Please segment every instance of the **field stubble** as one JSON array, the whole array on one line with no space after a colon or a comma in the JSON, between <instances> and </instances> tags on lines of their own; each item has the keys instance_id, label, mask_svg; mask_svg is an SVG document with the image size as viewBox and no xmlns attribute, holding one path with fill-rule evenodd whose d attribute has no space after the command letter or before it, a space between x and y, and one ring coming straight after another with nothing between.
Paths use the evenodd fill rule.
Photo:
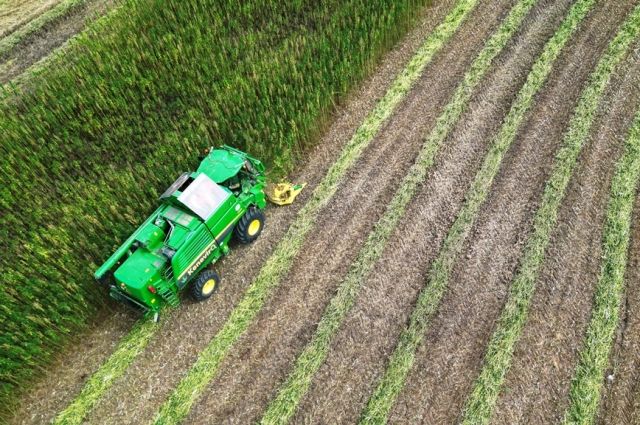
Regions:
<instances>
[{"instance_id":1,"label":"field stubble","mask_svg":"<svg viewBox=\"0 0 640 425\"><path fill-rule=\"evenodd\" d=\"M559 224L550 242L546 261L541 269L526 326L514 352L514 360L505 382L504 389L496 405L494 422L504 424L527 423L548 423L560 421L567 403L568 387L591 310L593 292L600 265L598 260L602 254L602 226L615 160L619 156L635 107L640 101L640 65L627 61L612 82L604 97L591 141L586 145L558 217ZM625 4L616 4L615 8L627 8Z\"/></svg>"},{"instance_id":2,"label":"field stubble","mask_svg":"<svg viewBox=\"0 0 640 425\"><path fill-rule=\"evenodd\" d=\"M603 392L603 396L598 423L602 425L611 424L631 424L640 419L640 290L640 193L636 198L634 214L632 221L633 225L631 236L630 256L626 274L627 290L622 308L620 326L618 330L617 342L612 353L612 362L610 372L614 378L613 382L608 385Z\"/></svg>"},{"instance_id":3,"label":"field stubble","mask_svg":"<svg viewBox=\"0 0 640 425\"><path fill-rule=\"evenodd\" d=\"M389 243L382 258L368 278L355 306L337 335L326 363L321 368L318 376L296 417L297 422L306 422L319 417L326 422L340 421L351 422L355 420L372 389L374 378L380 374L391 351L426 275L425 265L431 262L455 216L460 204L487 147L485 143L477 143L496 131L500 123L499 119L506 111L513 94L524 77L525 71L534 59L535 49L528 55L520 51L523 45L535 42L537 32L546 30L539 20L525 18L524 34L514 48L507 48L506 56L498 59L498 66L489 72L488 80L481 84L478 95L467 108L445 145L426 181L405 215L406 219L401 223ZM487 87L493 87L493 91L487 92Z\"/></svg>"},{"instance_id":4,"label":"field stubble","mask_svg":"<svg viewBox=\"0 0 640 425\"><path fill-rule=\"evenodd\" d=\"M89 0L84 3L74 7L37 30L20 40L18 44L7 51L6 55L0 55L0 84L6 83L23 73L30 67L62 46L72 37L81 31L94 19L102 15L116 4L117 0Z\"/></svg>"},{"instance_id":5,"label":"field stubble","mask_svg":"<svg viewBox=\"0 0 640 425\"><path fill-rule=\"evenodd\" d=\"M503 304L521 252L532 222L533 215L551 166L554 155L581 88L607 43L609 34L593 30L600 27L600 21L610 19L621 21L623 17L621 12L611 14L605 4L600 4L584 22L556 63L546 85L539 94L525 124L520 129L518 139L506 155L500 172L450 278L450 287L425 338L426 344L420 346L408 385L401 394L391 417L392 421L399 422L419 418L436 423L455 421L481 365L485 348Z\"/></svg>"},{"instance_id":6,"label":"field stubble","mask_svg":"<svg viewBox=\"0 0 640 425\"><path fill-rule=\"evenodd\" d=\"M0 5L0 37L5 37L52 8L63 0L5 0Z\"/></svg>"}]
</instances>

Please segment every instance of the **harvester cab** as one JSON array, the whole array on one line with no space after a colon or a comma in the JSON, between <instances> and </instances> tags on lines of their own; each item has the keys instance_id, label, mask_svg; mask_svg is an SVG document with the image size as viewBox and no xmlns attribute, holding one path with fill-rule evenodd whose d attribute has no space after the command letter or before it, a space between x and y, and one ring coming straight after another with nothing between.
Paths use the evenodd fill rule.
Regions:
<instances>
[{"instance_id":1,"label":"harvester cab","mask_svg":"<svg viewBox=\"0 0 640 425\"><path fill-rule=\"evenodd\" d=\"M209 151L196 171L182 174L160 197L160 206L115 252L95 273L96 280L109 284L109 292L112 297L145 312L157 315L162 305L167 304L174 306L179 304L178 292L190 284L192 296L197 300L207 299L213 294L220 281L219 276L207 267L229 252L228 244L233 234L241 243L250 243L258 237L264 225L264 216L261 210L266 206L264 167L261 162L245 153L227 146Z\"/></svg>"}]
</instances>

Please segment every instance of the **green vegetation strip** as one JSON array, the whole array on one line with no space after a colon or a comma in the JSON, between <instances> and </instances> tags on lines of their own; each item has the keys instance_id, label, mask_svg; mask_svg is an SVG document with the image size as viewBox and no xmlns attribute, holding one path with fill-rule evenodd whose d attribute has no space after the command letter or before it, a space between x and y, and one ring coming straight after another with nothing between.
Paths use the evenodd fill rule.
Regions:
<instances>
[{"instance_id":1,"label":"green vegetation strip","mask_svg":"<svg viewBox=\"0 0 640 425\"><path fill-rule=\"evenodd\" d=\"M313 228L318 214L334 194L348 169L352 166L380 129L382 125L406 95L425 67L453 34L476 4L478 0L460 0L453 10L424 43L373 110L368 116L345 147L337 161L332 165L324 179L315 189L311 199L301 210L296 220L276 248L273 254L266 262L240 302L231 314L224 326L205 349L200 353L199 358L161 408L155 419L155 424L171 424L181 422L188 413L192 405L200 396L217 371L220 364L232 346L247 329L262 307L269 295L278 284L281 278L289 269L308 232Z\"/></svg>"},{"instance_id":2,"label":"green vegetation strip","mask_svg":"<svg viewBox=\"0 0 640 425\"><path fill-rule=\"evenodd\" d=\"M138 322L134 327L119 344L115 352L109 358L90 378L85 384L82 390L72 403L57 416L53 423L63 425L80 424L86 415L104 393L125 371L131 363L146 347L159 328L159 325L150 320ZM167 309L162 317L162 322L167 322L170 316Z\"/></svg>"},{"instance_id":3,"label":"green vegetation strip","mask_svg":"<svg viewBox=\"0 0 640 425\"><path fill-rule=\"evenodd\" d=\"M0 59L4 56L25 39L39 31L47 25L71 12L71 11L84 5L89 0L64 0L53 8L47 11L4 38L0 39Z\"/></svg>"},{"instance_id":4,"label":"green vegetation strip","mask_svg":"<svg viewBox=\"0 0 640 425\"><path fill-rule=\"evenodd\" d=\"M619 312L624 290L624 277L627 264L632 211L640 177L640 112L638 112L625 146L625 151L617 166L611 187L611 193L605 223L603 239L603 248L604 256L601 271L594 298L594 307L570 390L570 404L564 418L563 424L591 424L595 422L606 369L609 362L609 358L619 320Z\"/></svg>"},{"instance_id":5,"label":"green vegetation strip","mask_svg":"<svg viewBox=\"0 0 640 425\"><path fill-rule=\"evenodd\" d=\"M463 424L481 424L488 423L512 360L513 351L525 325L531 301L535 290L538 271L544 259L546 249L557 220L558 211L575 168L582 148L588 139L589 132L593 124L599 103L615 69L628 52L640 29L640 6L630 17L610 44L590 78L590 82L582 94L564 138L563 145L557 154L552 174L546 185L541 202L534 219L533 231L527 243L518 273L511 286L509 298L502 312L486 353L483 367L467 401L463 419Z\"/></svg>"},{"instance_id":6,"label":"green vegetation strip","mask_svg":"<svg viewBox=\"0 0 640 425\"><path fill-rule=\"evenodd\" d=\"M580 23L595 4L595 0L579 0L572 7L562 24L545 46L543 51L531 70L524 85L519 92L472 185L465 197L466 201L446 237L440 252L430 270L427 284L419 296L415 307L411 314L408 326L402 333L384 374L362 413L361 423L384 423L397 396L403 387L414 360L416 351L447 288L450 273L482 205L486 199L505 153L516 138L518 129L525 119L525 115L532 105L536 94L545 83L558 56Z\"/></svg>"},{"instance_id":7,"label":"green vegetation strip","mask_svg":"<svg viewBox=\"0 0 640 425\"><path fill-rule=\"evenodd\" d=\"M262 419L262 423L269 424L283 423L290 419L301 399L308 389L314 375L325 360L333 337L353 305L362 284L375 263L380 257L393 231L404 214L407 206L416 193L432 165L439 149L460 117L471 97L472 93L489 69L493 60L503 49L518 29L524 18L536 0L521 0L514 6L509 15L489 40L474 61L443 112L439 117L434 128L426 139L416 161L403 180L396 194L368 237L337 292L325 311L319 323L315 334L296 361L294 368L267 409Z\"/></svg>"}]
</instances>

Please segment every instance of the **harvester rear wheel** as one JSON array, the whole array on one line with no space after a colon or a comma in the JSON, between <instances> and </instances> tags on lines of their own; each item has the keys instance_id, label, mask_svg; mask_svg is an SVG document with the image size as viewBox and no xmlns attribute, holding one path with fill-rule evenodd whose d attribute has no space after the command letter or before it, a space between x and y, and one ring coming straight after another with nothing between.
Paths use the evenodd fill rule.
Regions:
<instances>
[{"instance_id":1,"label":"harvester rear wheel","mask_svg":"<svg viewBox=\"0 0 640 425\"><path fill-rule=\"evenodd\" d=\"M192 295L196 301L203 301L211 297L218 287L220 282L220 278L218 274L214 271L210 270L203 270L193 283L191 289Z\"/></svg>"},{"instance_id":2,"label":"harvester rear wheel","mask_svg":"<svg viewBox=\"0 0 640 425\"><path fill-rule=\"evenodd\" d=\"M251 207L239 221L234 230L237 239L242 243L247 244L253 242L259 236L263 229L265 220L264 215L259 209Z\"/></svg>"}]
</instances>

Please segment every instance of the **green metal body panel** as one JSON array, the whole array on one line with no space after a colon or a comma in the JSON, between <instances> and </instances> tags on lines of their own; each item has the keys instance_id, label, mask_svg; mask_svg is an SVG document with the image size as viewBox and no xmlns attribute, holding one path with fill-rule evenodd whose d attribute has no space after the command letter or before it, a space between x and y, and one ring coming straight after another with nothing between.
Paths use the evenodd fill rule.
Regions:
<instances>
[{"instance_id":1,"label":"green metal body panel","mask_svg":"<svg viewBox=\"0 0 640 425\"><path fill-rule=\"evenodd\" d=\"M202 161L197 171L207 174L211 179L217 183L221 183L237 175L238 172L244 164L244 159L233 152L225 150L214 150Z\"/></svg>"},{"instance_id":2,"label":"green metal body panel","mask_svg":"<svg viewBox=\"0 0 640 425\"><path fill-rule=\"evenodd\" d=\"M261 209L266 206L264 168L260 161L234 148L224 146L210 152L203 160L197 171L183 174L161 197L161 205L115 252L95 273L96 280L110 283L110 293L112 297L146 311L156 313L164 303L175 305L179 304L178 291L183 288L202 270L229 252L228 244L235 226L241 217L253 206Z\"/></svg>"}]
</instances>

